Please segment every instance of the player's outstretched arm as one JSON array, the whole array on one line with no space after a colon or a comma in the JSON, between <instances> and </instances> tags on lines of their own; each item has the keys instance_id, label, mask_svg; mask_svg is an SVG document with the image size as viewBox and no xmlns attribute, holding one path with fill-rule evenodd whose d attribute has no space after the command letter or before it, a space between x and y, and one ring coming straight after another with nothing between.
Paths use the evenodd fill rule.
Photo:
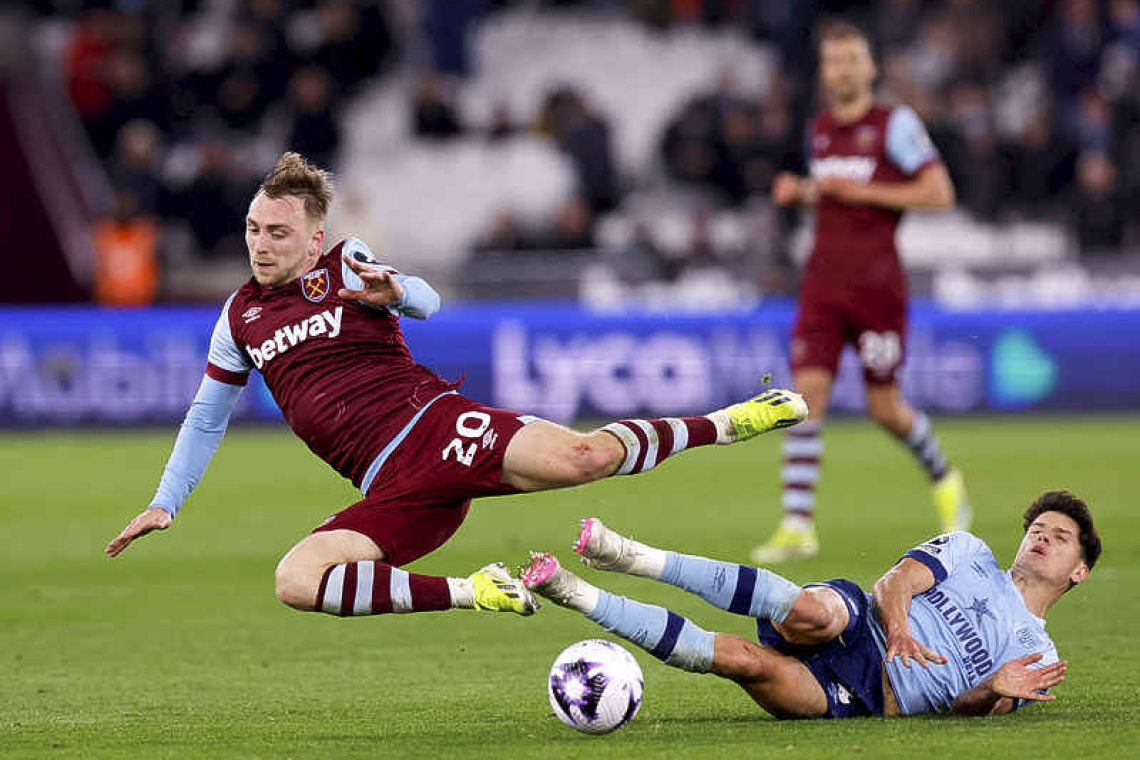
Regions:
<instances>
[{"instance_id":1,"label":"player's outstretched arm","mask_svg":"<svg viewBox=\"0 0 1140 760\"><path fill-rule=\"evenodd\" d=\"M897 655L905 667L909 668L912 659L926 669L930 663L945 664L947 659L931 650L913 637L909 624L909 609L913 597L931 588L936 580L933 573L925 564L906 556L878 580L873 589L875 610L886 636L886 662L892 662Z\"/></svg>"},{"instance_id":2,"label":"player's outstretched arm","mask_svg":"<svg viewBox=\"0 0 1140 760\"><path fill-rule=\"evenodd\" d=\"M1005 714L1013 710L1017 700L1052 701L1057 697L1044 692L1063 681L1068 662L1060 660L1043 667L1032 667L1044 657L1040 652L1004 663L994 674L956 699L951 709L954 713L968 716Z\"/></svg>"},{"instance_id":3,"label":"player's outstretched arm","mask_svg":"<svg viewBox=\"0 0 1140 760\"><path fill-rule=\"evenodd\" d=\"M167 510L156 507L148 507L131 521L121 533L106 546L105 553L111 557L118 556L133 540L156 530L165 530L172 523L172 516Z\"/></svg>"},{"instance_id":4,"label":"player's outstretched arm","mask_svg":"<svg viewBox=\"0 0 1140 760\"><path fill-rule=\"evenodd\" d=\"M135 539L153 531L166 529L179 509L203 475L224 435L231 414L238 400L243 387L220 382L207 375L203 379L196 396L187 413L164 471L154 498L148 508L132 520L122 532L107 545L105 552L112 557L117 556Z\"/></svg>"}]
</instances>

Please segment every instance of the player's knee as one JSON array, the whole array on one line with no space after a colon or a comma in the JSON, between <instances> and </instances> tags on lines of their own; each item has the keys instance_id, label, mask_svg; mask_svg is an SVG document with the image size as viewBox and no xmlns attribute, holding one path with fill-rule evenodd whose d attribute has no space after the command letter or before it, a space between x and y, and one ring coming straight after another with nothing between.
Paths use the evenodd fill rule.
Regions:
<instances>
[{"instance_id":1,"label":"player's knee","mask_svg":"<svg viewBox=\"0 0 1140 760\"><path fill-rule=\"evenodd\" d=\"M619 465L624 451L619 443L608 434L596 434L583 437L572 444L566 462L572 479L578 482L585 483L603 478L613 473Z\"/></svg>"},{"instance_id":2,"label":"player's knee","mask_svg":"<svg viewBox=\"0 0 1140 760\"><path fill-rule=\"evenodd\" d=\"M283 561L275 570L275 593L279 601L293 608L304 611L312 611L316 609L316 597L320 581L318 576L315 581L312 573Z\"/></svg>"},{"instance_id":3,"label":"player's knee","mask_svg":"<svg viewBox=\"0 0 1140 760\"><path fill-rule=\"evenodd\" d=\"M764 680L768 675L769 670L763 647L740 637L725 635L718 635L715 644L713 672L726 679L741 682L755 682Z\"/></svg>"},{"instance_id":4,"label":"player's knee","mask_svg":"<svg viewBox=\"0 0 1140 760\"><path fill-rule=\"evenodd\" d=\"M813 644L831 640L843 632L849 621L849 615L844 603L837 593L824 587L812 587L804 590L797 599L795 604L784 621L776 627L789 642L801 644Z\"/></svg>"}]
</instances>

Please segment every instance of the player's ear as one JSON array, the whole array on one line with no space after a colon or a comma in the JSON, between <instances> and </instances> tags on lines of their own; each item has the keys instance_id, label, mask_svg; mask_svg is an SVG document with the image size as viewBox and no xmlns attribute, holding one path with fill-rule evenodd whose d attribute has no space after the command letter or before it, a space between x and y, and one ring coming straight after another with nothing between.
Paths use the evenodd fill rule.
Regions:
<instances>
[{"instance_id":1,"label":"player's ear","mask_svg":"<svg viewBox=\"0 0 1140 760\"><path fill-rule=\"evenodd\" d=\"M324 247L324 239L325 231L323 225L318 225L310 240L309 250L309 254L319 257L323 251Z\"/></svg>"},{"instance_id":2,"label":"player's ear","mask_svg":"<svg viewBox=\"0 0 1140 760\"><path fill-rule=\"evenodd\" d=\"M1090 571L1087 565L1082 561L1070 575L1069 579L1071 583L1078 584L1084 581L1088 576Z\"/></svg>"}]
</instances>

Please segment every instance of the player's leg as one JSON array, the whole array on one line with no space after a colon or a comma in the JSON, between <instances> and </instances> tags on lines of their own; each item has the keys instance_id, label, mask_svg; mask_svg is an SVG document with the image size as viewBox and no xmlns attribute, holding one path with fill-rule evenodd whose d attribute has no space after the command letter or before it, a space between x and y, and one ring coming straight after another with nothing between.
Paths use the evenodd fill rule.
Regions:
<instances>
[{"instance_id":1,"label":"player's leg","mask_svg":"<svg viewBox=\"0 0 1140 760\"><path fill-rule=\"evenodd\" d=\"M691 621L669 610L606 592L561 567L552 554L535 554L521 574L528 588L558 604L579 612L605 629L639 646L668 665L696 673L710 672L738 683L764 708L781 717L819 717L827 712L826 695L806 667L792 658L733 636L705 631Z\"/></svg>"},{"instance_id":2,"label":"player's leg","mask_svg":"<svg viewBox=\"0 0 1140 760\"><path fill-rule=\"evenodd\" d=\"M930 478L933 498L943 531L968 530L972 516L961 472L950 465L927 415L911 407L904 399L895 379L902 360L901 348L892 367L876 369L867 364L866 351L861 351L864 361L868 413L877 423L906 445L916 461ZM874 340L892 340L893 332L888 332L886 338L878 337ZM860 345L866 345L865 339L861 338Z\"/></svg>"},{"instance_id":3,"label":"player's leg","mask_svg":"<svg viewBox=\"0 0 1140 760\"><path fill-rule=\"evenodd\" d=\"M720 633L716 637L712 672L741 686L760 707L778 718L819 718L827 714L829 707L826 694L816 678L804 663L795 658L738 636Z\"/></svg>"},{"instance_id":4,"label":"player's leg","mask_svg":"<svg viewBox=\"0 0 1140 760\"><path fill-rule=\"evenodd\" d=\"M788 431L783 444L783 463L781 474L783 516L775 532L763 543L754 548L751 555L754 563L765 564L810 557L818 552L819 546L814 523L815 493L820 476L823 451L822 428L830 401L832 388L845 339L845 324L840 308L825 298L805 293L791 340L791 362L793 369L793 388L807 400L809 411L806 421Z\"/></svg>"},{"instance_id":5,"label":"player's leg","mask_svg":"<svg viewBox=\"0 0 1140 760\"><path fill-rule=\"evenodd\" d=\"M515 612L521 614L532 614L537 608L532 595L500 565L490 565L465 578L430 576L407 572L386 561L385 553L371 537L355 530L334 528L313 533L294 546L279 563L275 575L276 594L280 601L298 610L322 612L340 616L352 616L444 610L458 608Z\"/></svg>"},{"instance_id":6,"label":"player's leg","mask_svg":"<svg viewBox=\"0 0 1140 760\"><path fill-rule=\"evenodd\" d=\"M588 566L607 571L628 573L665 582L695 594L718 608L738 614L771 621L788 642L799 644L817 644L829 641L842 632L849 622L848 610L838 593L826 586L802 587L769 570L656 548L629 538L606 526L595 517L583 520L574 548Z\"/></svg>"},{"instance_id":7,"label":"player's leg","mask_svg":"<svg viewBox=\"0 0 1140 760\"><path fill-rule=\"evenodd\" d=\"M648 471L669 457L689 449L716 443L727 444L745 440L767 431L796 424L806 416L807 410L801 398L789 392L773 389L745 402L701 416L639 420L622 420L585 434L542 420L531 422L512 436L503 458L503 481L521 490L532 491L578 485L613 475L637 474Z\"/></svg>"}]
</instances>

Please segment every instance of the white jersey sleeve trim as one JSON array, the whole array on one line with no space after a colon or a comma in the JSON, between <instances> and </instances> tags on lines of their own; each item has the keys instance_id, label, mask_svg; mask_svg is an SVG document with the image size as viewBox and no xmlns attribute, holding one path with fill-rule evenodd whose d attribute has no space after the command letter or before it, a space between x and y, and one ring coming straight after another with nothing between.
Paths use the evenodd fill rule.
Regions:
<instances>
[{"instance_id":1,"label":"white jersey sleeve trim","mask_svg":"<svg viewBox=\"0 0 1140 760\"><path fill-rule=\"evenodd\" d=\"M238 291L234 291L224 304L220 317L215 325L211 339L208 355L208 362L215 366L228 371L238 373L247 373L253 369L253 365L250 359L238 346L233 338L229 318L229 311Z\"/></svg>"}]
</instances>

